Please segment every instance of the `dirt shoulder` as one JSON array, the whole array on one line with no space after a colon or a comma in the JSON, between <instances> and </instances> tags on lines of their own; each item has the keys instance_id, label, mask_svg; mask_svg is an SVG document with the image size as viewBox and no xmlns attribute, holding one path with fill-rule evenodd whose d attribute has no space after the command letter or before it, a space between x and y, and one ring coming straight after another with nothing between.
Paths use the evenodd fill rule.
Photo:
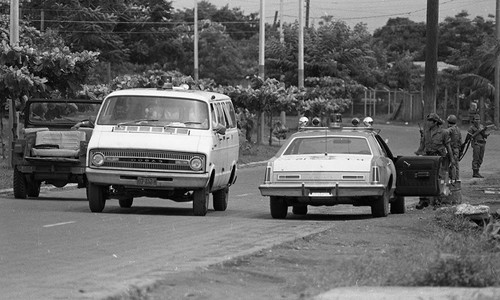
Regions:
<instances>
[{"instance_id":1,"label":"dirt shoulder","mask_svg":"<svg viewBox=\"0 0 500 300\"><path fill-rule=\"evenodd\" d=\"M329 230L247 256L191 272L173 274L149 290L145 299L309 299L336 287L369 286L408 286L414 278L414 273L425 268L440 253L435 242L443 233L442 229L434 224L434 209L415 210L413 205L405 215L391 215L386 218L371 218L365 215L332 215L332 208L322 208L308 215L308 220L329 218L333 224ZM498 198L484 193L485 189L500 183L500 173L487 179L478 180L466 179L462 185L464 203L492 205L492 209L500 209Z\"/></svg>"}]
</instances>

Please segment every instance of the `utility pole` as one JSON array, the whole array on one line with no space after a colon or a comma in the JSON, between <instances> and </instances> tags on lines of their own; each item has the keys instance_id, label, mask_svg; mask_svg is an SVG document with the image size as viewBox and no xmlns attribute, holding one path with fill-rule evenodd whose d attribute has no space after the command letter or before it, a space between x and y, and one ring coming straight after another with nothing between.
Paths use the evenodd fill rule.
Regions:
<instances>
[{"instance_id":1,"label":"utility pole","mask_svg":"<svg viewBox=\"0 0 500 300\"><path fill-rule=\"evenodd\" d=\"M284 43L284 39L283 24L283 1L285 0L280 0L280 23L279 27L280 37L280 42L283 43Z\"/></svg>"},{"instance_id":2,"label":"utility pole","mask_svg":"<svg viewBox=\"0 0 500 300\"><path fill-rule=\"evenodd\" d=\"M432 112L436 112L437 67L437 60L438 28L439 4L439 0L427 0L427 13L426 36L427 36L426 47L425 75L424 84L424 116Z\"/></svg>"},{"instance_id":3,"label":"utility pole","mask_svg":"<svg viewBox=\"0 0 500 300\"><path fill-rule=\"evenodd\" d=\"M259 40L259 76L264 82L265 78L265 0L260 0L260 5ZM257 142L262 145L263 141L265 132L265 112L260 112L259 120L260 118L259 127L257 134Z\"/></svg>"},{"instance_id":4,"label":"utility pole","mask_svg":"<svg viewBox=\"0 0 500 300\"><path fill-rule=\"evenodd\" d=\"M310 7L310 0L306 0L306 7L305 24L305 28L308 28L309 27L309 23Z\"/></svg>"},{"instance_id":5,"label":"utility pole","mask_svg":"<svg viewBox=\"0 0 500 300\"><path fill-rule=\"evenodd\" d=\"M304 20L303 9L304 4L303 3L304 0L299 0L299 17L298 15L299 22L299 26L298 49L299 53L298 54L298 88L303 88L304 86L304 31L303 24Z\"/></svg>"},{"instance_id":6,"label":"utility pole","mask_svg":"<svg viewBox=\"0 0 500 300\"><path fill-rule=\"evenodd\" d=\"M500 56L496 57L495 73L494 86L495 84L494 115L494 124L499 127L500 121ZM498 41L500 38L500 0L496 0L496 37Z\"/></svg>"},{"instance_id":7,"label":"utility pole","mask_svg":"<svg viewBox=\"0 0 500 300\"><path fill-rule=\"evenodd\" d=\"M13 47L19 45L19 0L10 0L10 45ZM10 99L9 108L9 127L10 131L9 138L9 144L8 149L10 153L12 143L18 136L18 132L19 116L16 111L15 104L15 100L13 95L9 95Z\"/></svg>"},{"instance_id":8,"label":"utility pole","mask_svg":"<svg viewBox=\"0 0 500 300\"><path fill-rule=\"evenodd\" d=\"M198 33L198 11L197 0L194 0L194 78L195 82L197 82L199 78L199 71L198 52L198 38L199 40Z\"/></svg>"}]
</instances>

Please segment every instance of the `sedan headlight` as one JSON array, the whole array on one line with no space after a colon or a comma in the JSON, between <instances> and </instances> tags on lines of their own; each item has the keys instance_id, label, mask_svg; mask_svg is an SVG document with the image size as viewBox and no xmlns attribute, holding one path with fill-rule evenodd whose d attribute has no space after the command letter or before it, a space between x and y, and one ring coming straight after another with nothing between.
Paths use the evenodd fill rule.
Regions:
<instances>
[{"instance_id":1,"label":"sedan headlight","mask_svg":"<svg viewBox=\"0 0 500 300\"><path fill-rule=\"evenodd\" d=\"M91 164L95 166L101 166L105 163L104 162L105 159L103 154L98 152L98 153L93 154L92 158L91 159Z\"/></svg>"},{"instance_id":2,"label":"sedan headlight","mask_svg":"<svg viewBox=\"0 0 500 300\"><path fill-rule=\"evenodd\" d=\"M200 157L196 156L190 160L190 165L191 169L195 171L199 171L202 170L203 166L203 161Z\"/></svg>"}]
</instances>

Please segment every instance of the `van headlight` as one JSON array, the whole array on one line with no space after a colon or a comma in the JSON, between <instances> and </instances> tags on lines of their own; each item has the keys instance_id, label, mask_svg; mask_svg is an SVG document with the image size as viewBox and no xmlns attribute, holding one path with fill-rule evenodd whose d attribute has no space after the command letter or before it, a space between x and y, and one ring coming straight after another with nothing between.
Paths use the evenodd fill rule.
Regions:
<instances>
[{"instance_id":1,"label":"van headlight","mask_svg":"<svg viewBox=\"0 0 500 300\"><path fill-rule=\"evenodd\" d=\"M93 154L91 160L91 164L95 166L102 166L104 163L104 156L103 154L98 152L98 153Z\"/></svg>"},{"instance_id":2,"label":"van headlight","mask_svg":"<svg viewBox=\"0 0 500 300\"><path fill-rule=\"evenodd\" d=\"M203 166L203 161L200 157L196 156L192 158L191 158L190 162L190 166L192 170L197 171L198 171L202 170Z\"/></svg>"}]
</instances>

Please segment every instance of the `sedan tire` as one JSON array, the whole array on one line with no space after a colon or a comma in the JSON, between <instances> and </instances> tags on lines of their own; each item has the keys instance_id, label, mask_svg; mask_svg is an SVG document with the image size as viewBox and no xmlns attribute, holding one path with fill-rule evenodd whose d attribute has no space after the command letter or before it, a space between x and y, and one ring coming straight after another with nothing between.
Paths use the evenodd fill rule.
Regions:
<instances>
[{"instance_id":1,"label":"sedan tire","mask_svg":"<svg viewBox=\"0 0 500 300\"><path fill-rule=\"evenodd\" d=\"M307 205L294 205L292 209L293 214L298 215L307 215L308 209Z\"/></svg>"},{"instance_id":2,"label":"sedan tire","mask_svg":"<svg viewBox=\"0 0 500 300\"><path fill-rule=\"evenodd\" d=\"M390 213L393 214L404 214L406 211L405 202L405 198L402 196L395 196L394 200L393 201L390 206Z\"/></svg>"},{"instance_id":3,"label":"sedan tire","mask_svg":"<svg viewBox=\"0 0 500 300\"><path fill-rule=\"evenodd\" d=\"M270 209L272 218L277 219L285 219L287 215L288 207L288 206L284 198L282 197L271 196L270 199Z\"/></svg>"},{"instance_id":4,"label":"sedan tire","mask_svg":"<svg viewBox=\"0 0 500 300\"><path fill-rule=\"evenodd\" d=\"M377 197L376 201L372 204L371 208L372 216L376 218L379 217L385 217L388 215L389 211L389 194L387 190L383 193L383 195L379 197Z\"/></svg>"}]
</instances>

